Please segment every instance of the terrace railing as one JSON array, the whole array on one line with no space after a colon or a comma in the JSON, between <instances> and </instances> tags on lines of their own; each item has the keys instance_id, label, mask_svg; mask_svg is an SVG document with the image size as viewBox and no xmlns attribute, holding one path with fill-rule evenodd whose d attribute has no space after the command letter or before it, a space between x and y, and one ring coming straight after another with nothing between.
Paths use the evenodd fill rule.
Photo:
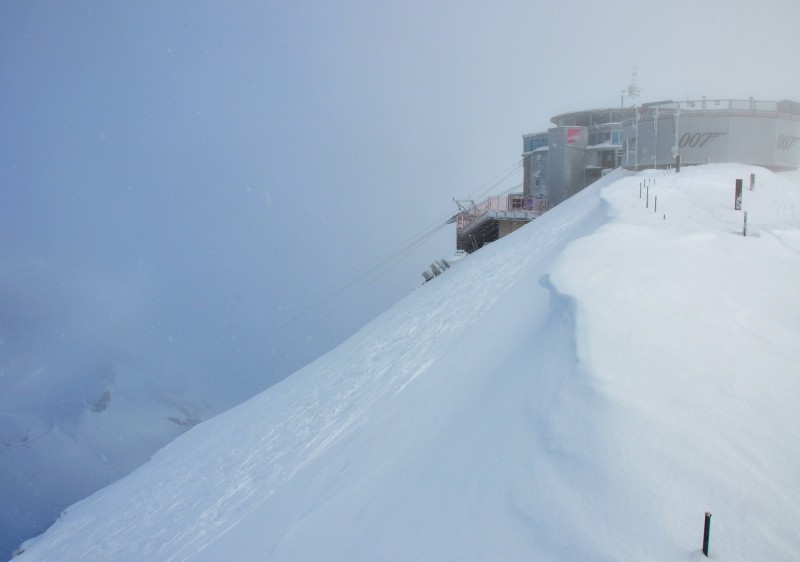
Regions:
<instances>
[{"instance_id":1,"label":"terrace railing","mask_svg":"<svg viewBox=\"0 0 800 562\"><path fill-rule=\"evenodd\" d=\"M498 219L512 219L532 220L547 211L547 199L543 197L526 196L521 194L509 194L489 198L478 203L470 202L470 205L457 216L457 230L461 234L482 218L487 217Z\"/></svg>"},{"instance_id":2,"label":"terrace railing","mask_svg":"<svg viewBox=\"0 0 800 562\"><path fill-rule=\"evenodd\" d=\"M702 113L724 113L740 115L752 115L775 116L780 115L795 120L800 120L800 103L789 101L768 101L751 99L707 99L703 98L699 100L673 101L666 101L642 104L639 108L639 117L657 114L691 113L695 112Z\"/></svg>"}]
</instances>

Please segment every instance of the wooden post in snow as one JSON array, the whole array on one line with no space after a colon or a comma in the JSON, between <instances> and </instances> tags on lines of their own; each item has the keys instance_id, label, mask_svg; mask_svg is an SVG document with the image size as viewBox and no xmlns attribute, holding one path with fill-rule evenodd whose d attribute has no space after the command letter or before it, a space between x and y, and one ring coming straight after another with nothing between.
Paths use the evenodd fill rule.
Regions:
<instances>
[{"instance_id":1,"label":"wooden post in snow","mask_svg":"<svg viewBox=\"0 0 800 562\"><path fill-rule=\"evenodd\" d=\"M742 210L742 189L743 179L736 179L735 190L735 210Z\"/></svg>"},{"instance_id":2,"label":"wooden post in snow","mask_svg":"<svg viewBox=\"0 0 800 562\"><path fill-rule=\"evenodd\" d=\"M750 191L754 191L755 183L755 174L753 173L751 173L750 178Z\"/></svg>"},{"instance_id":3,"label":"wooden post in snow","mask_svg":"<svg viewBox=\"0 0 800 562\"><path fill-rule=\"evenodd\" d=\"M711 512L705 512L704 536L703 539L703 553L707 558L708 556L710 528Z\"/></svg>"}]
</instances>

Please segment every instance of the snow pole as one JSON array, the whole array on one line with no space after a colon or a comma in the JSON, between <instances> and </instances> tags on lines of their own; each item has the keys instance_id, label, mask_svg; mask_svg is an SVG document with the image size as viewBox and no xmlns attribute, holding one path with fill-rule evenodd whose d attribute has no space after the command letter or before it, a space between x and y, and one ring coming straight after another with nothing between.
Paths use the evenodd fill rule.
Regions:
<instances>
[{"instance_id":1,"label":"snow pole","mask_svg":"<svg viewBox=\"0 0 800 562\"><path fill-rule=\"evenodd\" d=\"M639 197L641 200L642 196L642 188L643 182L640 181L639 190Z\"/></svg>"},{"instance_id":2,"label":"snow pole","mask_svg":"<svg viewBox=\"0 0 800 562\"><path fill-rule=\"evenodd\" d=\"M756 174L752 173L750 175L750 191L754 191L755 183L755 175Z\"/></svg>"},{"instance_id":3,"label":"snow pole","mask_svg":"<svg viewBox=\"0 0 800 562\"><path fill-rule=\"evenodd\" d=\"M748 216L747 212L744 212L743 232L743 236L747 236L747 222Z\"/></svg>"},{"instance_id":4,"label":"snow pole","mask_svg":"<svg viewBox=\"0 0 800 562\"><path fill-rule=\"evenodd\" d=\"M654 213L658 212L657 211L657 196L655 196L654 199Z\"/></svg>"},{"instance_id":5,"label":"snow pole","mask_svg":"<svg viewBox=\"0 0 800 562\"><path fill-rule=\"evenodd\" d=\"M710 528L711 512L705 512L704 534L703 539L703 554L708 558L709 540Z\"/></svg>"},{"instance_id":6,"label":"snow pole","mask_svg":"<svg viewBox=\"0 0 800 562\"><path fill-rule=\"evenodd\" d=\"M735 190L735 210L742 210L742 189L743 179L736 179Z\"/></svg>"},{"instance_id":7,"label":"snow pole","mask_svg":"<svg viewBox=\"0 0 800 562\"><path fill-rule=\"evenodd\" d=\"M646 192L646 208L649 208L649 185L647 185Z\"/></svg>"}]
</instances>

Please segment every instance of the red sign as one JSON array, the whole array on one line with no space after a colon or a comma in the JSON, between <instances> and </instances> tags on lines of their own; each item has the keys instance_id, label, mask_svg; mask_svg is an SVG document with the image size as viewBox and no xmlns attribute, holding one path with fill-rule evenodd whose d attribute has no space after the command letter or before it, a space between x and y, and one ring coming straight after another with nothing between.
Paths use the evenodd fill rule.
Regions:
<instances>
[{"instance_id":1,"label":"red sign","mask_svg":"<svg viewBox=\"0 0 800 562\"><path fill-rule=\"evenodd\" d=\"M566 135L567 140L567 144L573 144L579 141L581 137L581 128L567 128Z\"/></svg>"}]
</instances>

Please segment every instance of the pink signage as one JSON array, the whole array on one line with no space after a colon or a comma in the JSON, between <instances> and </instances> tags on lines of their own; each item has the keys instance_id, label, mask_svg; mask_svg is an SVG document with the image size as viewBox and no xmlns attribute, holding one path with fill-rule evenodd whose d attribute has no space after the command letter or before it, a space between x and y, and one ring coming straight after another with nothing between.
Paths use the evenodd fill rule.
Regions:
<instances>
[{"instance_id":1,"label":"pink signage","mask_svg":"<svg viewBox=\"0 0 800 562\"><path fill-rule=\"evenodd\" d=\"M566 135L567 140L567 144L573 144L579 141L581 136L581 128L567 128Z\"/></svg>"}]
</instances>

